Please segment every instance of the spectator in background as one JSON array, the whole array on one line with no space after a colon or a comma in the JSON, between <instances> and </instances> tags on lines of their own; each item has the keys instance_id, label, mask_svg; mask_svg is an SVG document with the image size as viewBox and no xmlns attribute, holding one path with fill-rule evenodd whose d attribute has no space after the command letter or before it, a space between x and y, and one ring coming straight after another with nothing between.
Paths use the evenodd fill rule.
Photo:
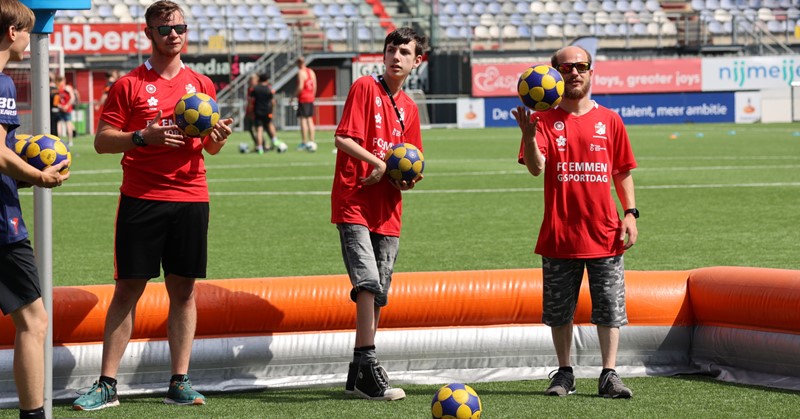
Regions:
<instances>
[{"instance_id":1,"label":"spectator in background","mask_svg":"<svg viewBox=\"0 0 800 419\"><path fill-rule=\"evenodd\" d=\"M112 70L108 72L107 71L106 76L107 80L100 98L95 104L95 111L102 112L102 108L107 100L109 90L114 83L119 77L119 70Z\"/></svg>"},{"instance_id":2,"label":"spectator in background","mask_svg":"<svg viewBox=\"0 0 800 419\"><path fill-rule=\"evenodd\" d=\"M0 144L0 310L5 315L10 315L15 329L13 361L13 376L19 400L19 417L25 419L45 419L44 402L45 361L44 347L48 326L48 316L41 297L40 283L34 255L23 218L17 188L27 185L49 188L61 185L70 176L58 173L67 165L67 161L40 171L21 159L14 151L15 131L20 124L16 106L16 87L12 79L1 72L9 61L22 61L23 53L30 41L30 33L35 21L34 12L16 0L0 0L0 136L3 140Z\"/></svg>"},{"instance_id":3,"label":"spectator in background","mask_svg":"<svg viewBox=\"0 0 800 419\"><path fill-rule=\"evenodd\" d=\"M315 72L306 66L304 57L298 57L297 62L298 70L296 94L297 98L297 116L301 129L302 140L297 149L312 151L316 149L308 144L315 143L314 103L317 89L317 80Z\"/></svg>"},{"instance_id":4,"label":"spectator in background","mask_svg":"<svg viewBox=\"0 0 800 419\"><path fill-rule=\"evenodd\" d=\"M254 151L258 152L258 140L254 123L254 99L252 95L253 89L258 85L259 75L256 73L252 73L248 82L247 99L245 113L244 126L245 130L249 133L255 146Z\"/></svg>"},{"instance_id":5,"label":"spectator in background","mask_svg":"<svg viewBox=\"0 0 800 419\"><path fill-rule=\"evenodd\" d=\"M49 85L50 93L49 91L50 115L50 134L56 136L60 136L60 125L61 115L60 102L61 98L58 86L56 82L56 77L52 70L49 74Z\"/></svg>"},{"instance_id":6,"label":"spectator in background","mask_svg":"<svg viewBox=\"0 0 800 419\"><path fill-rule=\"evenodd\" d=\"M258 83L252 90L251 95L254 104L253 109L253 124L256 129L256 146L259 154L263 154L263 152L272 150L276 143L277 139L274 125L272 121L275 104L275 96L269 81L269 77L266 73L259 76ZM269 144L265 144L264 134L266 130L269 137Z\"/></svg>"},{"instance_id":7,"label":"spectator in background","mask_svg":"<svg viewBox=\"0 0 800 419\"><path fill-rule=\"evenodd\" d=\"M573 337L573 320L584 271L588 271L588 280L592 303L591 322L596 325L603 367L598 383L598 395L611 398L631 398L633 392L625 386L615 370L620 327L628 323L625 304L624 252L636 243L638 235L634 185L631 170L637 166L626 130L620 115L590 100L592 56L579 46L568 46L557 51L551 58L551 65L561 73L565 83L565 89L560 106L550 111L534 113L521 106L512 111L522 132L518 162L525 165L533 177L544 173L544 216L535 250L542 258L543 282L543 323L550 327L559 366L544 394L564 397L577 391L570 356ZM625 214L620 219L611 191L611 182Z\"/></svg>"},{"instance_id":8,"label":"spectator in background","mask_svg":"<svg viewBox=\"0 0 800 419\"><path fill-rule=\"evenodd\" d=\"M60 96L59 107L60 111L59 120L59 136L62 140L66 138L67 140L68 146L72 147L73 141L74 126L72 120L72 114L76 98L76 93L73 87L67 83L65 78L62 76L56 76L56 83Z\"/></svg>"}]
</instances>

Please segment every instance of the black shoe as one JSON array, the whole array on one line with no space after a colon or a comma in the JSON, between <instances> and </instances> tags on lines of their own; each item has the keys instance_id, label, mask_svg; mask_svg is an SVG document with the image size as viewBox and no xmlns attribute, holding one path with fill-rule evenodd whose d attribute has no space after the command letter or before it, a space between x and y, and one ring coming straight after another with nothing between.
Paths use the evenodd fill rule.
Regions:
<instances>
[{"instance_id":1,"label":"black shoe","mask_svg":"<svg viewBox=\"0 0 800 419\"><path fill-rule=\"evenodd\" d=\"M355 384L358 373L358 364L350 361L349 366L348 373L345 386L345 392L344 390L345 395L355 395Z\"/></svg>"},{"instance_id":2,"label":"black shoe","mask_svg":"<svg viewBox=\"0 0 800 419\"><path fill-rule=\"evenodd\" d=\"M545 394L547 395L563 397L576 392L575 382L575 378L573 373L557 370L555 371L550 373L551 382L549 387L546 389Z\"/></svg>"},{"instance_id":3,"label":"black shoe","mask_svg":"<svg viewBox=\"0 0 800 419\"><path fill-rule=\"evenodd\" d=\"M358 374L355 383L354 390L356 395L369 400L397 400L405 398L405 392L401 389L397 388L393 388L389 385L388 376L384 368L379 364L377 360L370 361L361 363L358 368Z\"/></svg>"},{"instance_id":4,"label":"black shoe","mask_svg":"<svg viewBox=\"0 0 800 419\"><path fill-rule=\"evenodd\" d=\"M625 386L621 379L615 371L611 371L600 377L598 384L598 394L603 397L608 398L623 398L627 399L632 397L632 392L629 388Z\"/></svg>"}]
</instances>

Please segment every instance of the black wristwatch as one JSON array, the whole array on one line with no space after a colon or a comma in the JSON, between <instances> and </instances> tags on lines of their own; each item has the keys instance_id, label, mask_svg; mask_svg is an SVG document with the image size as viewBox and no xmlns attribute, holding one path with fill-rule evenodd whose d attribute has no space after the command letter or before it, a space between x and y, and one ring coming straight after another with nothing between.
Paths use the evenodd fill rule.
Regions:
<instances>
[{"instance_id":1,"label":"black wristwatch","mask_svg":"<svg viewBox=\"0 0 800 419\"><path fill-rule=\"evenodd\" d=\"M140 131L136 130L138 131L133 132L132 137L132 141L136 146L141 147L147 146L147 145Z\"/></svg>"},{"instance_id":2,"label":"black wristwatch","mask_svg":"<svg viewBox=\"0 0 800 419\"><path fill-rule=\"evenodd\" d=\"M624 215L631 214L637 219L639 218L639 212L637 208L631 208L624 211Z\"/></svg>"}]
</instances>

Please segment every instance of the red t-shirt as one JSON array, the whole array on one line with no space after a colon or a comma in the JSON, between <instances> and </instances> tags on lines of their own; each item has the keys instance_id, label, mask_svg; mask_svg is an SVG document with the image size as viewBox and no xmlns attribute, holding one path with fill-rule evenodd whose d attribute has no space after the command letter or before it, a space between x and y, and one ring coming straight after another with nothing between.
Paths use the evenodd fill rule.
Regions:
<instances>
[{"instance_id":1,"label":"red t-shirt","mask_svg":"<svg viewBox=\"0 0 800 419\"><path fill-rule=\"evenodd\" d=\"M58 103L68 104L63 110L63 112L68 113L72 112L74 108L74 104L70 103L72 96L69 90L65 86L59 87L60 102Z\"/></svg>"},{"instance_id":2,"label":"red t-shirt","mask_svg":"<svg viewBox=\"0 0 800 419\"><path fill-rule=\"evenodd\" d=\"M536 137L537 143L545 158L544 181L544 216L535 250L538 255L554 258L599 258L624 254L623 241L619 239L618 229L621 223L612 193L613 174L630 171L637 166L623 122L618 114L596 103L591 111L581 116L574 116L558 108L550 111L535 113L540 118ZM521 146L518 161L523 164L523 151Z\"/></svg>"},{"instance_id":3,"label":"red t-shirt","mask_svg":"<svg viewBox=\"0 0 800 419\"><path fill-rule=\"evenodd\" d=\"M125 195L142 199L178 202L209 202L203 152L203 139L184 137L185 144L178 148L160 145L133 148L125 152L122 158L123 179L120 191ZM148 61L115 82L109 91L101 119L125 132L130 132L143 129L156 117L158 110L162 111L160 125L174 125L173 114L175 105L182 96L191 91L203 92L216 99L216 92L210 79L184 66L178 75L170 80L163 79L153 70Z\"/></svg>"},{"instance_id":4,"label":"red t-shirt","mask_svg":"<svg viewBox=\"0 0 800 419\"><path fill-rule=\"evenodd\" d=\"M305 68L306 76L304 83L300 92L298 96L298 103L313 103L316 95L315 83L312 77L312 70L308 68Z\"/></svg>"},{"instance_id":5,"label":"red t-shirt","mask_svg":"<svg viewBox=\"0 0 800 419\"><path fill-rule=\"evenodd\" d=\"M420 123L417 106L404 91L400 91L395 99L396 104L404 120L405 132L403 131L395 110L388 95L375 75L361 77L351 86L338 127L334 134L352 138L362 147L383 160L388 150L395 144L406 142L413 144L422 150ZM362 184L358 178L369 176L373 169L372 165L340 151L337 155L333 186L331 195L332 211L331 222L365 225L371 232L399 237L401 228L402 202L401 192L391 185L386 174L377 184L366 186Z\"/></svg>"}]
</instances>

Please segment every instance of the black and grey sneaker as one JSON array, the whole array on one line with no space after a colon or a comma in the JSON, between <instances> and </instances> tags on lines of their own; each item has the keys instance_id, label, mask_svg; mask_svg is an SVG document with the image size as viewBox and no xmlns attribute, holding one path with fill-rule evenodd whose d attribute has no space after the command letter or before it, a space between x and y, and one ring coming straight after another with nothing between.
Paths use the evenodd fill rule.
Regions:
<instances>
[{"instance_id":1,"label":"black and grey sneaker","mask_svg":"<svg viewBox=\"0 0 800 419\"><path fill-rule=\"evenodd\" d=\"M545 391L545 395L556 396L563 397L576 392L574 373L556 370L550 373L549 378L551 378L550 386Z\"/></svg>"},{"instance_id":2,"label":"black and grey sneaker","mask_svg":"<svg viewBox=\"0 0 800 419\"><path fill-rule=\"evenodd\" d=\"M624 384L619 376L615 371L611 371L600 377L598 384L598 394L603 397L608 398L632 398L632 391L627 387Z\"/></svg>"},{"instance_id":3,"label":"black and grey sneaker","mask_svg":"<svg viewBox=\"0 0 800 419\"><path fill-rule=\"evenodd\" d=\"M355 395L355 385L356 379L358 375L358 364L351 361L349 365L348 373L345 386L345 392L344 390L345 395Z\"/></svg>"},{"instance_id":4,"label":"black and grey sneaker","mask_svg":"<svg viewBox=\"0 0 800 419\"><path fill-rule=\"evenodd\" d=\"M354 388L355 394L363 398L370 400L395 400L404 399L406 395L403 389L393 388L389 385L387 373L377 360L372 360L367 362L362 362L359 366Z\"/></svg>"}]
</instances>

